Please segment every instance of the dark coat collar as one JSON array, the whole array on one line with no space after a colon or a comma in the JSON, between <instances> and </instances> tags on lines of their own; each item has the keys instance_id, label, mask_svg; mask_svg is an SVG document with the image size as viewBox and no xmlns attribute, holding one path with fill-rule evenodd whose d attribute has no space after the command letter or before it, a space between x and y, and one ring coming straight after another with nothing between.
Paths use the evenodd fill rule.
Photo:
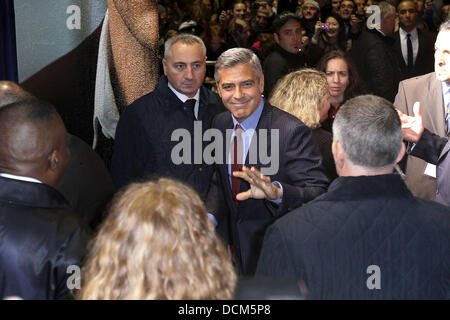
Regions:
<instances>
[{"instance_id":1,"label":"dark coat collar","mask_svg":"<svg viewBox=\"0 0 450 320\"><path fill-rule=\"evenodd\" d=\"M375 36L380 39L387 44L391 46L395 42L395 38L391 35L387 36L384 35L379 31L374 28L375 29L370 29L366 28L366 32L370 33L368 34L372 34Z\"/></svg>"},{"instance_id":2,"label":"dark coat collar","mask_svg":"<svg viewBox=\"0 0 450 320\"><path fill-rule=\"evenodd\" d=\"M154 91L158 95L164 97L164 99L169 99L169 100L181 102L175 94L168 86L168 80L167 76L163 75L162 75L159 80L157 85ZM200 86L200 102L208 101L207 98L208 98L208 94L207 90L204 86Z\"/></svg>"},{"instance_id":3,"label":"dark coat collar","mask_svg":"<svg viewBox=\"0 0 450 320\"><path fill-rule=\"evenodd\" d=\"M330 185L327 193L322 196L323 200L331 201L354 200L371 198L372 199L380 198L384 199L393 198L415 198L407 188L405 184L398 174L387 174L385 175L368 176L348 177L340 177L333 181Z\"/></svg>"},{"instance_id":4,"label":"dark coat collar","mask_svg":"<svg viewBox=\"0 0 450 320\"><path fill-rule=\"evenodd\" d=\"M56 208L69 209L69 204L65 198L55 189L48 185L38 183L16 180L3 177L0 177L0 202L5 202L12 204L23 206L47 208Z\"/></svg>"}]
</instances>

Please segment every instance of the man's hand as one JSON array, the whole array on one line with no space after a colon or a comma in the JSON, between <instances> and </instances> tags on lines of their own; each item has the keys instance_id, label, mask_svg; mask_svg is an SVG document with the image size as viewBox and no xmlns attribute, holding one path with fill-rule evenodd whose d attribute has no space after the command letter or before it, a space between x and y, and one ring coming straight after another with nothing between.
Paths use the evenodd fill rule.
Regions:
<instances>
[{"instance_id":1,"label":"man's hand","mask_svg":"<svg viewBox=\"0 0 450 320\"><path fill-rule=\"evenodd\" d=\"M405 140L410 142L417 143L420 139L423 133L424 129L423 122L420 110L420 102L415 102L413 109L414 117L409 116L404 114L397 109L401 121L402 129L402 135Z\"/></svg>"},{"instance_id":2,"label":"man's hand","mask_svg":"<svg viewBox=\"0 0 450 320\"><path fill-rule=\"evenodd\" d=\"M248 182L251 186L251 188L244 192L242 192L236 195L236 199L240 201L246 200L250 198L258 199L262 199L275 200L282 199L281 189L273 184L272 183L270 177L264 175L255 168L253 167L250 169L243 165L242 171L234 171L233 174L236 177L242 178Z\"/></svg>"},{"instance_id":3,"label":"man's hand","mask_svg":"<svg viewBox=\"0 0 450 320\"><path fill-rule=\"evenodd\" d=\"M319 20L318 20L315 25L315 30L314 35L319 35L321 33L322 29L322 22Z\"/></svg>"}]
</instances>

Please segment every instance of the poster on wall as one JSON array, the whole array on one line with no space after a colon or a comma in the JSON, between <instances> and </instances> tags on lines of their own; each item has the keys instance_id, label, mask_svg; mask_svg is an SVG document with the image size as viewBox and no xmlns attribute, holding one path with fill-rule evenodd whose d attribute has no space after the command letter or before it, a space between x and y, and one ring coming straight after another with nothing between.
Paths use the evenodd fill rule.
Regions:
<instances>
[{"instance_id":1,"label":"poster on wall","mask_svg":"<svg viewBox=\"0 0 450 320\"><path fill-rule=\"evenodd\" d=\"M158 13L156 0L135 1L117 0L42 0L38 1L22 0L15 0L15 5L19 83L32 94L55 105L65 124L68 132L79 137L91 146L108 162L111 157L114 136L120 113L135 100L153 90L158 77Z\"/></svg>"}]
</instances>

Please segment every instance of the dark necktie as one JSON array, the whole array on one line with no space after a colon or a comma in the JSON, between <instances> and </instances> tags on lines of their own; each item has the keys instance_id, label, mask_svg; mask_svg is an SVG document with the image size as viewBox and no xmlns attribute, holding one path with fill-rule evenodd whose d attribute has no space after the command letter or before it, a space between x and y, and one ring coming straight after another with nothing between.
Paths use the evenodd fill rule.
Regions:
<instances>
[{"instance_id":1,"label":"dark necktie","mask_svg":"<svg viewBox=\"0 0 450 320\"><path fill-rule=\"evenodd\" d=\"M195 107L196 99L189 99L184 102L184 104L185 108L191 110L193 116L196 121L197 117L195 115Z\"/></svg>"},{"instance_id":2,"label":"dark necktie","mask_svg":"<svg viewBox=\"0 0 450 320\"><path fill-rule=\"evenodd\" d=\"M240 190L241 178L235 177L233 175L233 171L242 171L243 151L243 145L242 134L243 130L239 123L235 128L235 134L233 138L232 152L232 156L231 158L232 162L231 167L231 179L233 199L237 202L236 197Z\"/></svg>"},{"instance_id":3,"label":"dark necktie","mask_svg":"<svg viewBox=\"0 0 450 320\"><path fill-rule=\"evenodd\" d=\"M407 36L407 65L408 69L412 69L414 65L413 51L411 38L411 34L408 33Z\"/></svg>"}]
</instances>

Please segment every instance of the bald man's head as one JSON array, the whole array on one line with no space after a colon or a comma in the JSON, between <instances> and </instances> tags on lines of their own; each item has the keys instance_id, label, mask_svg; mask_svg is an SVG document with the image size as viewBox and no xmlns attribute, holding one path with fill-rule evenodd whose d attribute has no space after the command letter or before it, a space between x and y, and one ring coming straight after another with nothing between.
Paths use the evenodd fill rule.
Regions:
<instances>
[{"instance_id":1,"label":"bald man's head","mask_svg":"<svg viewBox=\"0 0 450 320\"><path fill-rule=\"evenodd\" d=\"M7 173L35 178L49 185L55 185L62 176L67 165L70 155L66 145L67 135L63 122L53 106L45 102L35 99L30 99L10 104L0 108L0 149L0 172Z\"/></svg>"},{"instance_id":2,"label":"bald man's head","mask_svg":"<svg viewBox=\"0 0 450 320\"><path fill-rule=\"evenodd\" d=\"M9 81L0 81L0 108L9 104L25 100L32 99L33 95L26 91L20 86L17 83Z\"/></svg>"}]
</instances>

